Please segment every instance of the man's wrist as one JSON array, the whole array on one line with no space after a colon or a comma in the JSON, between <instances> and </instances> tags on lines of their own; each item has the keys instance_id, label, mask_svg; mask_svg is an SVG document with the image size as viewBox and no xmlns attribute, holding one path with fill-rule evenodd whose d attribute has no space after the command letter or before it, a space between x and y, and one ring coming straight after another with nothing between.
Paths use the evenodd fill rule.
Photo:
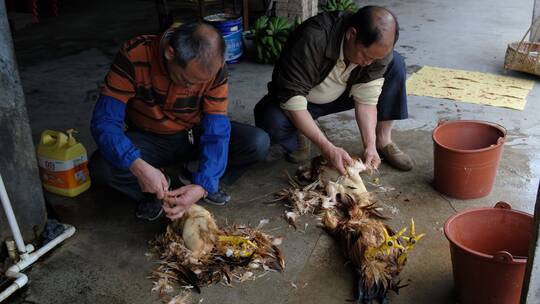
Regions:
<instances>
[{"instance_id":1,"label":"man's wrist","mask_svg":"<svg viewBox=\"0 0 540 304\"><path fill-rule=\"evenodd\" d=\"M129 167L129 169L133 175L138 176L139 176L142 171L143 162L144 162L141 158L137 158Z\"/></svg>"},{"instance_id":2,"label":"man's wrist","mask_svg":"<svg viewBox=\"0 0 540 304\"><path fill-rule=\"evenodd\" d=\"M321 145L319 147L323 153L324 154L328 154L334 147L334 146L330 141L326 141Z\"/></svg>"},{"instance_id":3,"label":"man's wrist","mask_svg":"<svg viewBox=\"0 0 540 304\"><path fill-rule=\"evenodd\" d=\"M370 141L372 142L365 143L365 147L366 151L368 149L376 149L376 146L375 141Z\"/></svg>"}]
</instances>

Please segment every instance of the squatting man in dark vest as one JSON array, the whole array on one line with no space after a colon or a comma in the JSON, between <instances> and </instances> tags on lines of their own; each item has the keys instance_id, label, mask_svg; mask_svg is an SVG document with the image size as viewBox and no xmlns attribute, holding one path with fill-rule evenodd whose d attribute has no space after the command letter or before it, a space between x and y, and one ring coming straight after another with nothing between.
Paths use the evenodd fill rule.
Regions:
<instances>
[{"instance_id":1,"label":"squatting man in dark vest","mask_svg":"<svg viewBox=\"0 0 540 304\"><path fill-rule=\"evenodd\" d=\"M405 86L406 70L404 60L393 48L398 38L399 29L396 17L389 11L381 7L367 6L352 14L338 11L320 14L305 21L290 36L273 71L272 80L268 85L268 93L255 107L255 121L257 126L268 132L272 141L280 144L287 153L287 157L290 161L299 162L307 159L310 155L310 141L318 146L327 160L343 174L347 174L344 167L353 161L348 153L328 140L316 123L317 118L334 113L354 109L356 121L360 130L364 149L363 158L366 165L371 168L377 168L381 161L381 156L392 166L401 170L412 170L413 162L409 156L400 150L391 138L393 121L408 118L407 98Z\"/></svg>"}]
</instances>

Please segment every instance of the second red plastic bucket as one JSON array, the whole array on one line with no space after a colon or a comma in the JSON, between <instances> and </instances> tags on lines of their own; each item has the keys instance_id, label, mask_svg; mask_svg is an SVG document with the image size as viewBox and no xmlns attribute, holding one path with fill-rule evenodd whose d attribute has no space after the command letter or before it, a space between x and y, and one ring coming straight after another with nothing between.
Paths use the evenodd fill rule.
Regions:
<instances>
[{"instance_id":1,"label":"second red plastic bucket","mask_svg":"<svg viewBox=\"0 0 540 304\"><path fill-rule=\"evenodd\" d=\"M506 130L501 126L490 122L469 120L460 120L456 121L442 122L434 129L432 137L434 144L434 183L436 190L448 196L463 199L469 199L482 197L488 195L492 190L506 135Z\"/></svg>"},{"instance_id":2,"label":"second red plastic bucket","mask_svg":"<svg viewBox=\"0 0 540 304\"><path fill-rule=\"evenodd\" d=\"M450 243L450 248L456 294L460 304L519 304L529 246L533 230L533 216L523 212L512 210L509 204L500 201L492 208L479 208L466 210L454 215L447 220L444 227L444 232Z\"/></svg>"}]
</instances>

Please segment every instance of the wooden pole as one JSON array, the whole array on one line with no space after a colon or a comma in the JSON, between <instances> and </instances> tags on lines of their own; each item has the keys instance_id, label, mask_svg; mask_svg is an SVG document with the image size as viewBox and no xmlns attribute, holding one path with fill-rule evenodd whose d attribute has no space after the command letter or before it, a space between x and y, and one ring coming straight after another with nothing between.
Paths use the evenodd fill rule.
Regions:
<instances>
[{"instance_id":1,"label":"wooden pole","mask_svg":"<svg viewBox=\"0 0 540 304\"><path fill-rule=\"evenodd\" d=\"M540 18L540 0L534 0L533 16L532 21L533 28L531 30L530 37L530 41L536 42L540 42L540 25L538 22L536 25L534 24L537 19Z\"/></svg>"},{"instance_id":2,"label":"wooden pole","mask_svg":"<svg viewBox=\"0 0 540 304\"><path fill-rule=\"evenodd\" d=\"M243 2L242 6L243 20L243 30L245 31L249 29L249 0L242 0Z\"/></svg>"}]
</instances>

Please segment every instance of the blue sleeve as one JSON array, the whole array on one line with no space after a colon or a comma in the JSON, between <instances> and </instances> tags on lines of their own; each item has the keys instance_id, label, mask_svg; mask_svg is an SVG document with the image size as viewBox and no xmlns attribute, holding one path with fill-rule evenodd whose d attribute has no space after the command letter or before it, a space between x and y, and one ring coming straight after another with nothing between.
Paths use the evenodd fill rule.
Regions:
<instances>
[{"instance_id":1,"label":"blue sleeve","mask_svg":"<svg viewBox=\"0 0 540 304\"><path fill-rule=\"evenodd\" d=\"M201 186L210 193L216 193L219 189L219 180L224 173L227 165L228 155L228 151L231 128L230 122L228 116L217 114L205 114L201 123L203 130L200 140L200 148L201 154L199 160L199 171L193 174L193 183L197 184Z\"/></svg>"},{"instance_id":2,"label":"blue sleeve","mask_svg":"<svg viewBox=\"0 0 540 304\"><path fill-rule=\"evenodd\" d=\"M102 156L114 166L123 169L127 169L135 160L141 156L140 151L136 148L128 137L124 134L124 122L126 105L122 102L112 97L101 94L95 106L91 123L91 132L93 137L96 142Z\"/></svg>"}]
</instances>

